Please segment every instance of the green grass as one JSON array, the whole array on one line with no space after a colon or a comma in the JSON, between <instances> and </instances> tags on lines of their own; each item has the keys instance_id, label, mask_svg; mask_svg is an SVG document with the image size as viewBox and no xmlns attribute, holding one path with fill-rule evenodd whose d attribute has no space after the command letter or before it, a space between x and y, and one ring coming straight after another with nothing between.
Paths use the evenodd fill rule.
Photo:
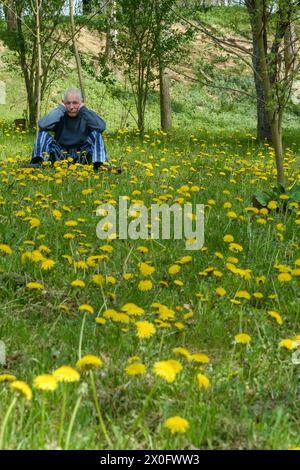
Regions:
<instances>
[{"instance_id":1,"label":"green grass","mask_svg":"<svg viewBox=\"0 0 300 470\"><path fill-rule=\"evenodd\" d=\"M297 401L298 379L297 366L292 364L290 351L278 347L279 341L299 334L299 282L295 275L290 283L279 283L275 262L292 267L299 254L297 212L269 214L273 219L262 225L243 209L249 205L254 190L272 180L273 159L266 147L258 148L250 136L238 134L213 134L209 131L195 131L191 139L189 133L181 131L169 136L151 134L144 142L130 133L111 135L107 142L112 161L123 157L124 173L96 175L83 169L26 171L17 163L2 161L2 181L1 242L11 246L14 252L1 258L1 317L0 336L7 348L7 363L2 373L11 373L31 384L37 374L49 372L64 364L75 365L78 358L83 318L77 307L85 303L92 305L96 314L86 316L82 336L82 355L90 353L102 357L104 366L95 372L98 399L113 448L265 448L279 449L298 445L299 416ZM180 196L187 202L208 204L209 199L217 201L206 208L205 231L207 251L187 252L182 242L144 240L112 241L113 252L104 260L84 271L75 268L61 255L70 255L75 262L100 253L99 247L105 244L97 239L95 230L98 219L93 213L99 201L117 200L120 195L127 195L132 199L142 199L148 206L156 197L165 195L171 204ZM61 387L46 396L45 443L41 437L40 429L42 392L34 390L34 399L26 405L20 397L8 421L5 436L5 448L57 448L62 391ZM70 441L70 448L109 448L98 423L88 378L83 375L80 384L69 384L62 446L65 442L67 427L79 393L82 397ZM146 311L141 318L154 323L156 316L151 304L158 301L175 311L175 321L168 321L168 328L159 328L151 339L139 340L134 323L122 324L109 320L102 326L95 324L95 315L101 316L106 307L118 310L127 302L134 302ZM173 383L168 384L151 371L155 362L172 358L181 361L183 368ZM21 262L22 252L37 249L44 244L52 251L43 255L56 261L53 270L41 270L41 263ZM149 261L156 269L152 275L153 289L148 292L138 291L139 261ZM193 353L201 352L209 356L210 362L200 368L175 354L171 349L182 345ZM189 421L190 426L186 434L171 434L163 427L164 419L178 414ZM147 367L146 375L131 377L124 372L129 358L137 355ZM250 281L244 279L225 268L228 255L238 257L238 268L252 270ZM192 261L184 265L176 276L168 275L168 268L184 255L192 255ZM241 253L232 253L222 238L228 232L244 247ZM99 273L115 277L116 284L104 283L102 290L92 282L92 274ZM5 414L13 394L4 384L1 388L1 416ZM208 390L199 390L195 379L198 372L205 374L211 382ZM251 345L234 344L234 336L242 331L252 337ZM289 177L295 180L300 159L290 154ZM31 291L24 285L31 279L43 281L44 291ZM241 289L251 293L251 300L241 299L240 306L230 302ZM41 226L31 230L25 215L40 218ZM210 266L222 273L223 277L198 275ZM279 312L284 320L281 326L267 314L270 309ZM70 282L76 278L86 280L85 289L71 287ZM276 226L279 222L285 225L284 240L278 241ZM21 148L29 146L27 138L10 136ZM227 219L227 210L233 210L246 219ZM214 292L219 285L227 291L225 298L219 298ZM62 220L56 221L52 215L53 208L62 211ZM79 220L75 230L63 224L70 219ZM133 280L125 281L122 276L124 271L133 273ZM255 278L266 275L266 284L257 285ZM136 248L141 245L148 246L149 252L143 255ZM71 241L62 237L67 231L77 235ZM82 195L83 188L93 188L92 194ZM150 162L154 165L152 175L145 168ZM182 288L173 283L175 277L183 282ZM68 306L68 314L57 307L61 304ZM257 301L253 295L260 291L264 297ZM232 209L223 209L224 202L232 203ZM177 321L184 325L183 331L174 325ZM34 246L24 244L25 240L33 240ZM194 316L185 319L184 315L192 311ZM223 253L224 259L217 258L216 252ZM179 164L180 171L174 171L173 166ZM200 186L199 190L191 191L192 186ZM151 392L151 401L147 405L147 397ZM178 190L188 184L189 190ZM70 214L62 207L70 206Z\"/></svg>"}]
</instances>

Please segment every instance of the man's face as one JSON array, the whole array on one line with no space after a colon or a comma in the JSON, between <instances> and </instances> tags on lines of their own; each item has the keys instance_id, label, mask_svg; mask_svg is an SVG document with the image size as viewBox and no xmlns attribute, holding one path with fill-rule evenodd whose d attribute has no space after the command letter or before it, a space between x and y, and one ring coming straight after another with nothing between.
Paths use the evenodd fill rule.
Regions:
<instances>
[{"instance_id":1,"label":"man's face","mask_svg":"<svg viewBox=\"0 0 300 470\"><path fill-rule=\"evenodd\" d=\"M67 110L67 114L71 117L76 117L79 111L79 108L82 102L76 93L69 93L64 101L64 104Z\"/></svg>"}]
</instances>

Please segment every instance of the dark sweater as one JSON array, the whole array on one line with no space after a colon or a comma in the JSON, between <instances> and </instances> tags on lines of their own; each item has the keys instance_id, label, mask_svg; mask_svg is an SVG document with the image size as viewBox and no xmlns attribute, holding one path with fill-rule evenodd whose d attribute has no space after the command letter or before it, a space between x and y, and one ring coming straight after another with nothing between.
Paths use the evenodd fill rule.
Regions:
<instances>
[{"instance_id":1,"label":"dark sweater","mask_svg":"<svg viewBox=\"0 0 300 470\"><path fill-rule=\"evenodd\" d=\"M80 108L78 115L74 117L67 116L66 109L63 105L60 105L53 110L46 116L39 120L39 127L41 131L54 131L54 138L62 147L69 148L80 148L83 144L90 133L95 130L100 132L104 131L106 126L104 120L95 113L84 106Z\"/></svg>"}]
</instances>

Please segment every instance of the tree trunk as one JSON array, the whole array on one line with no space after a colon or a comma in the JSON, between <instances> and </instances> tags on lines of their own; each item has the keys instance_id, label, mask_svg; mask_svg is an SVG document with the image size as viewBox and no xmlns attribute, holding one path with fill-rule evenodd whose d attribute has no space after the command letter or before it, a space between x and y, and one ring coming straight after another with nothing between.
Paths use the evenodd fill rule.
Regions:
<instances>
[{"instance_id":1,"label":"tree trunk","mask_svg":"<svg viewBox=\"0 0 300 470\"><path fill-rule=\"evenodd\" d=\"M114 51L115 46L116 48L117 40L117 30L115 29L116 17L116 0L110 0L107 11L107 18L108 16L107 23L106 35L105 54L105 59L108 64L110 63L113 57Z\"/></svg>"},{"instance_id":2,"label":"tree trunk","mask_svg":"<svg viewBox=\"0 0 300 470\"><path fill-rule=\"evenodd\" d=\"M169 131L172 127L172 112L171 108L170 85L170 79L166 69L164 67L160 67L160 105L161 123L161 127L163 131Z\"/></svg>"},{"instance_id":3,"label":"tree trunk","mask_svg":"<svg viewBox=\"0 0 300 470\"><path fill-rule=\"evenodd\" d=\"M16 31L17 29L17 20L16 15L14 9L13 1L11 0L7 0L3 6L4 13L7 25L7 29L9 32Z\"/></svg>"},{"instance_id":4,"label":"tree trunk","mask_svg":"<svg viewBox=\"0 0 300 470\"><path fill-rule=\"evenodd\" d=\"M19 52L18 50L19 56L20 66L22 70L24 78L26 88L28 111L28 121L30 129L35 127L36 121L36 114L35 116L36 108L33 93L33 89L29 74L29 68L26 61L26 45L23 33L22 26L23 25L22 20L22 11L21 8L18 12L17 21L17 29L19 48Z\"/></svg>"},{"instance_id":5,"label":"tree trunk","mask_svg":"<svg viewBox=\"0 0 300 470\"><path fill-rule=\"evenodd\" d=\"M293 67L295 55L295 32L294 25L290 23L290 24L285 33L284 38L284 54L285 70L288 71L293 71L294 67Z\"/></svg>"},{"instance_id":6,"label":"tree trunk","mask_svg":"<svg viewBox=\"0 0 300 470\"><path fill-rule=\"evenodd\" d=\"M277 180L279 184L284 184L284 174L283 157L282 140L281 121L278 110L273 98L272 87L268 71L268 65L266 52L263 37L263 33L266 26L264 20L264 0L254 0L255 7L254 24L254 33L256 37L257 44L258 58L260 66L261 76L263 87L265 100L265 104L271 128L272 142L275 152L276 165L277 171Z\"/></svg>"},{"instance_id":7,"label":"tree trunk","mask_svg":"<svg viewBox=\"0 0 300 470\"><path fill-rule=\"evenodd\" d=\"M141 134L142 135L143 135L145 128L145 110L143 104L143 91L141 90L138 91L137 102L137 109L138 123L137 121L138 128Z\"/></svg>"},{"instance_id":8,"label":"tree trunk","mask_svg":"<svg viewBox=\"0 0 300 470\"><path fill-rule=\"evenodd\" d=\"M80 57L79 52L77 46L75 35L74 10L73 12L73 0L69 0L70 19L71 25L71 29L72 39L75 57L76 61L79 83L84 103L86 99L86 98L84 85L82 73L82 69Z\"/></svg>"},{"instance_id":9,"label":"tree trunk","mask_svg":"<svg viewBox=\"0 0 300 470\"><path fill-rule=\"evenodd\" d=\"M36 132L38 133L39 129L38 122L40 118L41 104L41 84L42 76L41 78L42 72L42 53L41 49L40 30L40 17L42 2L42 0L36 0L36 25L37 47L37 60L36 83Z\"/></svg>"},{"instance_id":10,"label":"tree trunk","mask_svg":"<svg viewBox=\"0 0 300 470\"><path fill-rule=\"evenodd\" d=\"M271 129L265 104L264 87L261 78L261 72L259 68L259 63L257 55L253 53L252 61L254 69L255 69L254 76L256 92L256 97L257 119L257 139L260 143L266 140L271 144L272 138Z\"/></svg>"},{"instance_id":11,"label":"tree trunk","mask_svg":"<svg viewBox=\"0 0 300 470\"><path fill-rule=\"evenodd\" d=\"M272 143L275 151L275 155L277 172L277 179L278 183L283 185L285 180L284 173L283 158L282 135L282 130L280 121L279 116L276 116L272 123L271 122L272 139Z\"/></svg>"},{"instance_id":12,"label":"tree trunk","mask_svg":"<svg viewBox=\"0 0 300 470\"><path fill-rule=\"evenodd\" d=\"M265 103L264 87L262 81L262 72L260 66L258 46L257 36L255 30L255 17L256 13L254 5L250 5L250 1L247 4L251 24L252 32L252 42L253 46L252 59L253 70L256 92L257 123L257 139L260 143L266 140L271 143L272 139L271 127L269 122L268 115L266 108ZM265 53L267 53L267 40L266 35L264 30L263 38L263 42Z\"/></svg>"}]
</instances>

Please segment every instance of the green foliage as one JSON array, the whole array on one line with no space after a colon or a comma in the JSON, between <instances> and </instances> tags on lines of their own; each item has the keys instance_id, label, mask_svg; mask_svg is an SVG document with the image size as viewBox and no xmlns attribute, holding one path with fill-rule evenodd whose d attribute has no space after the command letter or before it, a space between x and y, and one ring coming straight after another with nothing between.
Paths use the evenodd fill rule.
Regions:
<instances>
[{"instance_id":1,"label":"green foliage","mask_svg":"<svg viewBox=\"0 0 300 470\"><path fill-rule=\"evenodd\" d=\"M112 46L114 50L114 62L124 70L129 79L135 99L138 118L139 129L144 130L144 118L149 90L158 78L159 70L177 62L183 53L183 45L189 41L194 33L192 27L184 31L174 26L178 18L171 8L176 4L175 0L162 0L158 1L152 0L119 0L115 26L118 31L118 39Z\"/></svg>"},{"instance_id":2,"label":"green foliage","mask_svg":"<svg viewBox=\"0 0 300 470\"><path fill-rule=\"evenodd\" d=\"M289 189L282 185L278 185L274 187L267 191L259 191L255 192L254 197L254 204L256 200L262 207L267 207L270 201L276 201L279 205L279 209L286 209L287 205L287 199L289 203L290 202L295 202L300 203L300 183L295 182ZM288 197L285 199L280 198L283 195Z\"/></svg>"}]
</instances>

